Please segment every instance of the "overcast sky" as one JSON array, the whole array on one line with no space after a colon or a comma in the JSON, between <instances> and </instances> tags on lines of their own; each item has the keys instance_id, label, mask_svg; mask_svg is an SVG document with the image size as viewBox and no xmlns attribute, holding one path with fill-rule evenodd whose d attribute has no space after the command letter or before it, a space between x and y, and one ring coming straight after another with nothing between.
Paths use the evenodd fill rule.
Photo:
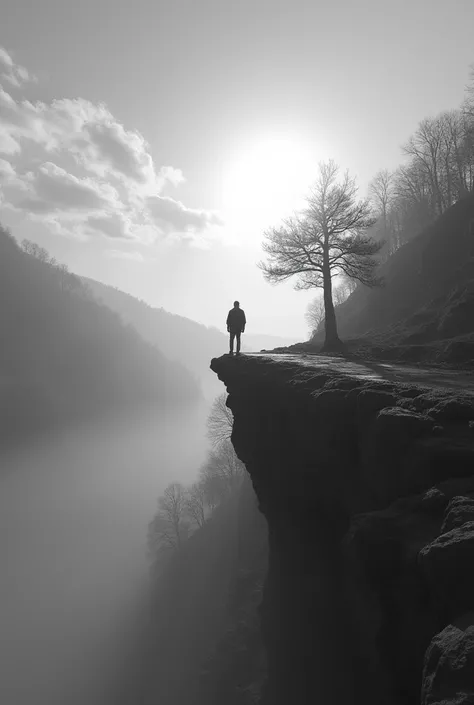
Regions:
<instances>
[{"instance_id":1,"label":"overcast sky","mask_svg":"<svg viewBox=\"0 0 474 705\"><path fill-rule=\"evenodd\" d=\"M393 168L402 161L400 147L422 118L460 105L473 56L474 1L470 0L339 0L331 3L318 0L81 0L1 0L0 58L0 218L16 235L37 241L74 271L119 287L155 305L223 329L228 308L237 297L247 312L248 331L301 338L307 333L303 313L313 293L293 291L291 285L271 287L254 264L261 258L261 231L296 206L320 159L332 157L357 176L363 196L370 178L381 168Z\"/></svg>"}]
</instances>

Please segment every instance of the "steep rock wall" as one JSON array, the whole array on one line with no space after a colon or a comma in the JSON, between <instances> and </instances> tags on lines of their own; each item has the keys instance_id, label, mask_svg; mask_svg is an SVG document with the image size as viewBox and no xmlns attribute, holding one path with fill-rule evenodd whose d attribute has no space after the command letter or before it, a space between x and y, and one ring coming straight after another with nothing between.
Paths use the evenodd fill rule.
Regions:
<instances>
[{"instance_id":1,"label":"steep rock wall","mask_svg":"<svg viewBox=\"0 0 474 705\"><path fill-rule=\"evenodd\" d=\"M263 705L311 704L440 703L474 703L474 614L474 498L474 407L471 397L354 375L277 356L224 357L212 360L211 367L228 388L228 404L234 415L232 440L239 458L246 464L262 511L268 522L269 562L261 607L261 629L267 652L268 676L261 701Z\"/></svg>"}]
</instances>

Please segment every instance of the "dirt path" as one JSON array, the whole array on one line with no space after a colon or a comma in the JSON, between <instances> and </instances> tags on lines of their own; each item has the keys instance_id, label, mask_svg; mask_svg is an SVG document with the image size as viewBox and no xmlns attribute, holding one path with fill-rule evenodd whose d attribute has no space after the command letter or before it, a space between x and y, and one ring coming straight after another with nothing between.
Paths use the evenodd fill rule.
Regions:
<instances>
[{"instance_id":1,"label":"dirt path","mask_svg":"<svg viewBox=\"0 0 474 705\"><path fill-rule=\"evenodd\" d=\"M297 354L283 353L251 353L252 356L262 356L270 358L276 362L286 363L293 362L309 368L331 370L335 372L369 380L385 380L393 382L417 384L428 387L442 389L452 389L463 393L474 394L474 373L452 370L447 370L443 368L426 368L401 365L372 361L362 361L353 359L332 357L317 354L301 353Z\"/></svg>"}]
</instances>

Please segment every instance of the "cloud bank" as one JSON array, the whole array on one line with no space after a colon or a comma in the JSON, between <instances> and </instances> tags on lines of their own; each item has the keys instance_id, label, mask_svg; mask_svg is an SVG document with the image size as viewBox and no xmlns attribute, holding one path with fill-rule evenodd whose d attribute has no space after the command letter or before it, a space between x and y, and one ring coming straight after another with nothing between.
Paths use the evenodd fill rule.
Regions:
<instances>
[{"instance_id":1,"label":"cloud bank","mask_svg":"<svg viewBox=\"0 0 474 705\"><path fill-rule=\"evenodd\" d=\"M15 63L6 50L0 47L0 195L9 206L27 217L39 220L61 234L87 238L99 235L116 240L133 240L148 243L154 239L171 235L188 241L194 234L200 238L210 228L223 225L217 214L203 210L188 208L180 201L160 194L167 185L176 187L185 180L181 170L170 166L156 167L149 145L139 131L128 129L115 118L105 104L96 104L84 99L55 99L49 103L14 97L2 84L6 82L20 89L34 78L25 68Z\"/></svg>"}]
</instances>

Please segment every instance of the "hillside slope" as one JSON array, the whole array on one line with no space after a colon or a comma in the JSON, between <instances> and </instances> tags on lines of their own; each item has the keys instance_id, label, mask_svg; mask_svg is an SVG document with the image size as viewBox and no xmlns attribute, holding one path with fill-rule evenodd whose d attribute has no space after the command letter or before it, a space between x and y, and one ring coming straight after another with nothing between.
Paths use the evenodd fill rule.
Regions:
<instances>
[{"instance_id":1,"label":"hillside slope","mask_svg":"<svg viewBox=\"0 0 474 705\"><path fill-rule=\"evenodd\" d=\"M70 419L119 406L146 402L168 407L175 404L188 403L199 396L199 390L191 375L177 363L170 362L157 350L145 342L131 329L124 326L118 316L92 299L79 279L51 260L46 259L47 253L42 250L40 258L24 252L9 233L0 228L0 325L2 340L0 348L0 440L32 430L65 422Z\"/></svg>"},{"instance_id":2,"label":"hillside slope","mask_svg":"<svg viewBox=\"0 0 474 705\"><path fill-rule=\"evenodd\" d=\"M84 282L96 298L121 316L124 322L133 326L143 338L157 347L170 359L177 360L200 379L205 395L213 397L223 390L209 369L209 360L216 355L222 354L228 350L228 336L215 328L209 327L182 316L170 313L162 308L153 308L143 301L115 288L88 278L82 278ZM254 335L246 333L242 338L243 350L252 351L275 347L289 344L294 341L276 336ZM228 312L223 308L223 321Z\"/></svg>"},{"instance_id":3,"label":"hillside slope","mask_svg":"<svg viewBox=\"0 0 474 705\"><path fill-rule=\"evenodd\" d=\"M364 336L382 344L401 345L432 345L444 350L448 340L474 334L474 196L458 202L427 228L396 252L381 268L385 283L382 288L370 289L360 286L336 311L340 335L345 339ZM469 339L464 341L465 353L471 358ZM425 351L420 350L419 354L422 359ZM313 341L320 339L319 333Z\"/></svg>"}]
</instances>

